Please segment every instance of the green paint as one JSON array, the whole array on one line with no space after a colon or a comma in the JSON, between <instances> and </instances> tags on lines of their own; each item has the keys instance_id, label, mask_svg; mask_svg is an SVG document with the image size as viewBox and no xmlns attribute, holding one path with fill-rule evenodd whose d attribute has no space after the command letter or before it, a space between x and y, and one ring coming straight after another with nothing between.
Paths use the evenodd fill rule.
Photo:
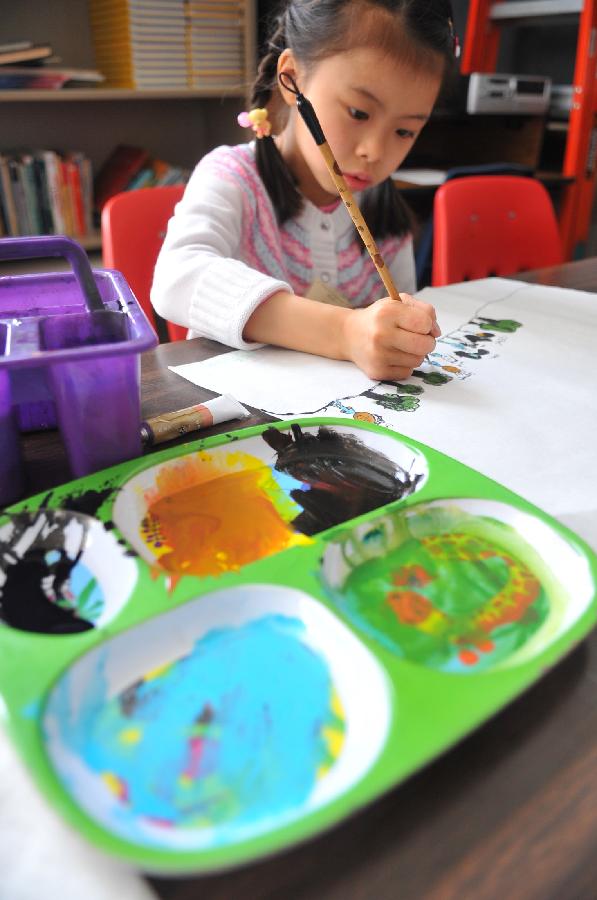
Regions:
<instances>
[{"instance_id":1,"label":"green paint","mask_svg":"<svg viewBox=\"0 0 597 900\"><path fill-rule=\"evenodd\" d=\"M404 396L397 394L385 394L379 396L376 401L378 405L384 408L399 412L404 411L414 411L420 406L420 400L416 397Z\"/></svg>"},{"instance_id":2,"label":"green paint","mask_svg":"<svg viewBox=\"0 0 597 900\"><path fill-rule=\"evenodd\" d=\"M489 668L504 660L528 642L549 616L550 605L546 590L526 564L488 536L484 520L467 517L458 523L458 529L441 527L451 522L452 516L444 517L441 510L433 509L412 517L394 532L392 549L376 529L377 552L349 566L349 572L340 591L334 592L334 599L353 624L396 654L414 663L447 672L471 672ZM369 547L376 541L366 541Z\"/></svg>"},{"instance_id":3,"label":"green paint","mask_svg":"<svg viewBox=\"0 0 597 900\"><path fill-rule=\"evenodd\" d=\"M399 394L404 394L419 395L424 393L424 389L420 385L412 384L407 384L397 383L396 387Z\"/></svg>"},{"instance_id":4,"label":"green paint","mask_svg":"<svg viewBox=\"0 0 597 900\"><path fill-rule=\"evenodd\" d=\"M421 378L425 384L436 386L444 385L452 380L452 378L439 372L424 372L420 370L414 370L412 374L416 377Z\"/></svg>"},{"instance_id":5,"label":"green paint","mask_svg":"<svg viewBox=\"0 0 597 900\"><path fill-rule=\"evenodd\" d=\"M523 324L515 320L505 319L495 319L482 317L478 317L478 321L482 323L483 327L487 330L505 333L515 333Z\"/></svg>"}]
</instances>

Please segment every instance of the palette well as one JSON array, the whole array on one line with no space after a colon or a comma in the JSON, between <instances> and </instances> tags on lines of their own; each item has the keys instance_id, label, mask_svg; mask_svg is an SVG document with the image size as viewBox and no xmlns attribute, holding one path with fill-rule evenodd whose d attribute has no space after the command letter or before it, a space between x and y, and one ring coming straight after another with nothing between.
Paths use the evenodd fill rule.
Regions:
<instances>
[{"instance_id":1,"label":"palette well","mask_svg":"<svg viewBox=\"0 0 597 900\"><path fill-rule=\"evenodd\" d=\"M0 520L0 689L9 732L47 799L93 844L148 871L208 871L262 856L323 830L402 781L520 693L586 635L596 621L597 558L582 541L550 517L496 483L432 449L368 423L312 419L253 428L205 439L91 475L8 509Z\"/></svg>"}]
</instances>

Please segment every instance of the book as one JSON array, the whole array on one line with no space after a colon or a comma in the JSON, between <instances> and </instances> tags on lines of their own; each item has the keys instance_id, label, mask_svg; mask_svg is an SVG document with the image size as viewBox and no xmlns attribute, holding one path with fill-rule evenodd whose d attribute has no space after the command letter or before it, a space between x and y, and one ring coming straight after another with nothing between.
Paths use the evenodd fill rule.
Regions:
<instances>
[{"instance_id":1,"label":"book","mask_svg":"<svg viewBox=\"0 0 597 900\"><path fill-rule=\"evenodd\" d=\"M154 182L154 172L153 168L150 164L149 166L142 168L131 180L127 185L126 190L135 190L144 187L151 186Z\"/></svg>"},{"instance_id":2,"label":"book","mask_svg":"<svg viewBox=\"0 0 597 900\"><path fill-rule=\"evenodd\" d=\"M53 51L50 45L46 44L44 45L35 45L28 47L4 50L0 46L0 66L24 63L38 62L51 56Z\"/></svg>"},{"instance_id":3,"label":"book","mask_svg":"<svg viewBox=\"0 0 597 900\"><path fill-rule=\"evenodd\" d=\"M93 177L91 161L88 157L81 153L75 153L74 157L79 170L81 189L85 219L85 234L91 234L94 226L93 213L94 208L93 191Z\"/></svg>"},{"instance_id":4,"label":"book","mask_svg":"<svg viewBox=\"0 0 597 900\"><path fill-rule=\"evenodd\" d=\"M26 153L21 155L18 161L19 171L20 178L23 186L23 194L26 207L29 226L31 234L39 234L43 233L43 225L37 196L35 180L33 155Z\"/></svg>"},{"instance_id":5,"label":"book","mask_svg":"<svg viewBox=\"0 0 597 900\"><path fill-rule=\"evenodd\" d=\"M103 82L104 76L99 72L94 70L71 68L66 69L45 67L22 67L0 66L0 90L35 89L60 89L68 82L75 81L94 83Z\"/></svg>"},{"instance_id":6,"label":"book","mask_svg":"<svg viewBox=\"0 0 597 900\"><path fill-rule=\"evenodd\" d=\"M67 172L66 160L59 156L58 159L58 171L60 187L60 194L63 214L65 222L65 234L70 235L74 235L76 230L75 227L73 205L73 200Z\"/></svg>"},{"instance_id":7,"label":"book","mask_svg":"<svg viewBox=\"0 0 597 900\"><path fill-rule=\"evenodd\" d=\"M33 168L37 199L42 225L42 233L47 234L52 234L56 233L54 219L52 213L50 198L47 181L45 162L43 158L43 152L37 150L33 155Z\"/></svg>"},{"instance_id":8,"label":"book","mask_svg":"<svg viewBox=\"0 0 597 900\"><path fill-rule=\"evenodd\" d=\"M12 194L16 210L19 235L27 236L33 234L28 212L20 166L18 160L9 157L8 164Z\"/></svg>"},{"instance_id":9,"label":"book","mask_svg":"<svg viewBox=\"0 0 597 900\"><path fill-rule=\"evenodd\" d=\"M0 176L1 198L3 207L4 217L7 227L7 233L11 236L19 236L19 228L16 207L14 200L8 163L8 156L4 154L0 154Z\"/></svg>"},{"instance_id":10,"label":"book","mask_svg":"<svg viewBox=\"0 0 597 900\"><path fill-rule=\"evenodd\" d=\"M95 184L95 200L97 208L101 210L105 204L112 196L125 190L132 179L149 161L149 154L147 150L139 147L128 145L118 145L105 162L98 173Z\"/></svg>"},{"instance_id":11,"label":"book","mask_svg":"<svg viewBox=\"0 0 597 900\"><path fill-rule=\"evenodd\" d=\"M64 169L69 190L72 208L74 231L75 236L82 237L86 232L85 212L84 210L82 189L79 168L74 153L69 153L64 162Z\"/></svg>"},{"instance_id":12,"label":"book","mask_svg":"<svg viewBox=\"0 0 597 900\"><path fill-rule=\"evenodd\" d=\"M46 171L47 186L54 225L54 233L59 234L66 234L66 223L63 211L63 205L61 185L61 175L59 169L60 160L57 153L51 150L47 150L42 153Z\"/></svg>"},{"instance_id":13,"label":"book","mask_svg":"<svg viewBox=\"0 0 597 900\"><path fill-rule=\"evenodd\" d=\"M21 50L33 47L33 42L28 40L24 40L22 41L16 41L12 42L0 43L0 52L8 52L17 50Z\"/></svg>"}]
</instances>

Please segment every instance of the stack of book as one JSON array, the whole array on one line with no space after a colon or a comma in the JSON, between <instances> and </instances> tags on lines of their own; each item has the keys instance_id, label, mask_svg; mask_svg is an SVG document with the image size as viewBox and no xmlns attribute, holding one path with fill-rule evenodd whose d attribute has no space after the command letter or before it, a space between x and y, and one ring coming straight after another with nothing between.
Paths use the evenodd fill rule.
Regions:
<instances>
[{"instance_id":1,"label":"stack of book","mask_svg":"<svg viewBox=\"0 0 597 900\"><path fill-rule=\"evenodd\" d=\"M95 181L95 206L100 211L110 198L118 193L139 188L178 184L186 184L190 175L189 170L173 166L160 159L152 158L146 149L129 145L118 145L100 168Z\"/></svg>"},{"instance_id":2,"label":"stack of book","mask_svg":"<svg viewBox=\"0 0 597 900\"><path fill-rule=\"evenodd\" d=\"M244 44L246 0L90 0L90 18L97 65L105 76L107 87L141 89L242 87L245 79L245 49Z\"/></svg>"},{"instance_id":3,"label":"stack of book","mask_svg":"<svg viewBox=\"0 0 597 900\"><path fill-rule=\"evenodd\" d=\"M52 55L52 47L48 44L34 44L31 40L0 44L0 90L31 89L56 89L79 82L94 83L103 81L103 75L94 70L74 68L60 68L53 64L60 60Z\"/></svg>"},{"instance_id":4,"label":"stack of book","mask_svg":"<svg viewBox=\"0 0 597 900\"><path fill-rule=\"evenodd\" d=\"M93 180L90 160L83 153L73 152L61 155L51 150L41 150L29 152L0 154L0 236L24 236L40 234L64 234L80 238L91 234L93 230Z\"/></svg>"},{"instance_id":5,"label":"stack of book","mask_svg":"<svg viewBox=\"0 0 597 900\"><path fill-rule=\"evenodd\" d=\"M184 0L90 0L90 18L97 65L105 76L107 87L141 89L164 88L185 88L188 84L185 34Z\"/></svg>"},{"instance_id":6,"label":"stack of book","mask_svg":"<svg viewBox=\"0 0 597 900\"><path fill-rule=\"evenodd\" d=\"M235 86L242 86L244 80L245 62L244 36L245 30L244 14L246 4L241 0L186 0L187 50L189 54L189 87L202 88L212 85Z\"/></svg>"}]
</instances>

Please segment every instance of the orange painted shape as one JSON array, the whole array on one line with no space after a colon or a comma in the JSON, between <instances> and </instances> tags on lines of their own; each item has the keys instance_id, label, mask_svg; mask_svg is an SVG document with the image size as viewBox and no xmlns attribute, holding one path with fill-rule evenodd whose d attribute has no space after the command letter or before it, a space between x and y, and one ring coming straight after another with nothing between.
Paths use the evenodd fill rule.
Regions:
<instances>
[{"instance_id":1,"label":"orange painted shape","mask_svg":"<svg viewBox=\"0 0 597 900\"><path fill-rule=\"evenodd\" d=\"M234 571L246 564L281 551L293 545L310 543L310 539L293 531L291 526L281 516L266 491L266 479L271 478L270 470L250 469L231 473L176 492L155 501L148 511L159 522L168 549L159 556L159 565L171 572L200 575L216 575L226 571Z\"/></svg>"},{"instance_id":2,"label":"orange painted shape","mask_svg":"<svg viewBox=\"0 0 597 900\"><path fill-rule=\"evenodd\" d=\"M433 610L432 604L426 597L413 591L399 591L388 594L387 601L394 611L399 620L405 624L415 625L425 621Z\"/></svg>"},{"instance_id":3,"label":"orange painted shape","mask_svg":"<svg viewBox=\"0 0 597 900\"><path fill-rule=\"evenodd\" d=\"M474 665L478 660L477 654L470 650L462 649L458 655L461 661L465 665Z\"/></svg>"}]
</instances>

